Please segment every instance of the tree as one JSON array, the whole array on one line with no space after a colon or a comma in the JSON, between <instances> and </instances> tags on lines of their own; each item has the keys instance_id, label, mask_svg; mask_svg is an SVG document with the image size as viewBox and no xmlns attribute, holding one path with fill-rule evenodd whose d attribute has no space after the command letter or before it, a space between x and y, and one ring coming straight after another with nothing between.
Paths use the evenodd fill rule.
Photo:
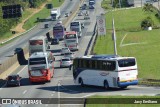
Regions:
<instances>
[{"instance_id":1,"label":"tree","mask_svg":"<svg viewBox=\"0 0 160 107\"><path fill-rule=\"evenodd\" d=\"M141 24L141 28L144 29L149 28L147 27L152 27L154 23L152 19L150 18L152 17L148 17L146 18L143 20L142 20Z\"/></svg>"},{"instance_id":2,"label":"tree","mask_svg":"<svg viewBox=\"0 0 160 107\"><path fill-rule=\"evenodd\" d=\"M154 10L154 8L152 4L148 3L146 3L143 8L142 10L148 13L152 13Z\"/></svg>"}]
</instances>

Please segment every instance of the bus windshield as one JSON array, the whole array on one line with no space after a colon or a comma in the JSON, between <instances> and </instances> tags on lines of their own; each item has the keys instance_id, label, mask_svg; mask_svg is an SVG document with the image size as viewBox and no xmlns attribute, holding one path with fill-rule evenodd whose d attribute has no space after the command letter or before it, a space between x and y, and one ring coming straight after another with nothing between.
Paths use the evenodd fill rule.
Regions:
<instances>
[{"instance_id":1,"label":"bus windshield","mask_svg":"<svg viewBox=\"0 0 160 107\"><path fill-rule=\"evenodd\" d=\"M72 21L71 26L79 26L79 22L73 22Z\"/></svg>"},{"instance_id":2,"label":"bus windshield","mask_svg":"<svg viewBox=\"0 0 160 107\"><path fill-rule=\"evenodd\" d=\"M46 59L44 58L31 58L29 61L30 65L45 64L46 64Z\"/></svg>"},{"instance_id":3,"label":"bus windshield","mask_svg":"<svg viewBox=\"0 0 160 107\"><path fill-rule=\"evenodd\" d=\"M68 39L77 38L75 33L74 35L72 34L68 34L70 35L65 35L65 39Z\"/></svg>"},{"instance_id":4,"label":"bus windshield","mask_svg":"<svg viewBox=\"0 0 160 107\"><path fill-rule=\"evenodd\" d=\"M134 58L129 58L131 59L124 59L118 60L118 63L119 67L124 67L135 66L136 63Z\"/></svg>"},{"instance_id":5,"label":"bus windshield","mask_svg":"<svg viewBox=\"0 0 160 107\"><path fill-rule=\"evenodd\" d=\"M61 26L56 26L52 28L54 29L52 30L57 31L63 31L63 27Z\"/></svg>"},{"instance_id":6,"label":"bus windshield","mask_svg":"<svg viewBox=\"0 0 160 107\"><path fill-rule=\"evenodd\" d=\"M31 40L29 41L30 45L43 45L43 40Z\"/></svg>"}]
</instances>

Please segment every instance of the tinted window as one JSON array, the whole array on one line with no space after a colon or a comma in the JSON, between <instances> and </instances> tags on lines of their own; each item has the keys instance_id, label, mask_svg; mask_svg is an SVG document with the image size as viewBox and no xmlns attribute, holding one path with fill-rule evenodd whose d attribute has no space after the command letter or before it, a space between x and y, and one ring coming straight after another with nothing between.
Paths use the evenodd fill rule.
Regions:
<instances>
[{"instance_id":1,"label":"tinted window","mask_svg":"<svg viewBox=\"0 0 160 107\"><path fill-rule=\"evenodd\" d=\"M114 61L102 61L102 69L104 70L111 71L115 70L116 66L116 62Z\"/></svg>"},{"instance_id":2,"label":"tinted window","mask_svg":"<svg viewBox=\"0 0 160 107\"><path fill-rule=\"evenodd\" d=\"M65 35L65 39L67 39L76 38L76 34L72 35L72 34L68 35Z\"/></svg>"},{"instance_id":3,"label":"tinted window","mask_svg":"<svg viewBox=\"0 0 160 107\"><path fill-rule=\"evenodd\" d=\"M73 22L72 21L71 26L79 26L79 22Z\"/></svg>"},{"instance_id":4,"label":"tinted window","mask_svg":"<svg viewBox=\"0 0 160 107\"><path fill-rule=\"evenodd\" d=\"M10 76L9 75L8 80L17 80L17 76Z\"/></svg>"},{"instance_id":5,"label":"tinted window","mask_svg":"<svg viewBox=\"0 0 160 107\"><path fill-rule=\"evenodd\" d=\"M46 64L46 59L44 58L31 58L29 61L30 65L42 64Z\"/></svg>"},{"instance_id":6,"label":"tinted window","mask_svg":"<svg viewBox=\"0 0 160 107\"><path fill-rule=\"evenodd\" d=\"M70 59L62 59L62 61L70 61Z\"/></svg>"},{"instance_id":7,"label":"tinted window","mask_svg":"<svg viewBox=\"0 0 160 107\"><path fill-rule=\"evenodd\" d=\"M121 59L123 60L119 60L118 63L119 67L125 67L134 66L135 64L135 59Z\"/></svg>"},{"instance_id":8,"label":"tinted window","mask_svg":"<svg viewBox=\"0 0 160 107\"><path fill-rule=\"evenodd\" d=\"M61 26L57 26L52 28L54 29L52 30L63 30L63 27Z\"/></svg>"}]
</instances>

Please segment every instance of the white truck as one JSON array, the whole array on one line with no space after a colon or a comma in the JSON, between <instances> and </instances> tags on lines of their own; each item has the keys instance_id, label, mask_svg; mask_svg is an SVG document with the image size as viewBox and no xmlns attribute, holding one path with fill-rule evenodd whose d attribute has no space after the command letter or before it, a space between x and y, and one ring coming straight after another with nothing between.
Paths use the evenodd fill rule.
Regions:
<instances>
[{"instance_id":1,"label":"white truck","mask_svg":"<svg viewBox=\"0 0 160 107\"><path fill-rule=\"evenodd\" d=\"M55 8L51 10L51 20L55 20L59 19L61 14L60 9L61 8Z\"/></svg>"},{"instance_id":2,"label":"white truck","mask_svg":"<svg viewBox=\"0 0 160 107\"><path fill-rule=\"evenodd\" d=\"M134 4L135 0L127 0L128 7L129 6L134 6Z\"/></svg>"},{"instance_id":3,"label":"white truck","mask_svg":"<svg viewBox=\"0 0 160 107\"><path fill-rule=\"evenodd\" d=\"M48 45L48 41L46 37L47 36L41 36L37 37L34 37L29 40L29 55L31 55L36 52L46 52L46 50L50 48L49 43Z\"/></svg>"}]
</instances>

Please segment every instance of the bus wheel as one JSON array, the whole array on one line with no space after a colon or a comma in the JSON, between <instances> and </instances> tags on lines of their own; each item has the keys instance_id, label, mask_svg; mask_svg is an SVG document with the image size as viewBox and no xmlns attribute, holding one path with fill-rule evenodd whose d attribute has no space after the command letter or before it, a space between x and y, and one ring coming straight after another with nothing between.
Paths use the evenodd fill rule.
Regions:
<instances>
[{"instance_id":1,"label":"bus wheel","mask_svg":"<svg viewBox=\"0 0 160 107\"><path fill-rule=\"evenodd\" d=\"M126 89L128 87L126 86L122 87L119 88L121 89Z\"/></svg>"},{"instance_id":2,"label":"bus wheel","mask_svg":"<svg viewBox=\"0 0 160 107\"><path fill-rule=\"evenodd\" d=\"M82 79L80 78L79 77L79 82L82 87L84 87L84 84Z\"/></svg>"},{"instance_id":3,"label":"bus wheel","mask_svg":"<svg viewBox=\"0 0 160 107\"><path fill-rule=\"evenodd\" d=\"M107 80L105 80L104 83L104 87L105 89L109 89L109 85Z\"/></svg>"}]
</instances>

